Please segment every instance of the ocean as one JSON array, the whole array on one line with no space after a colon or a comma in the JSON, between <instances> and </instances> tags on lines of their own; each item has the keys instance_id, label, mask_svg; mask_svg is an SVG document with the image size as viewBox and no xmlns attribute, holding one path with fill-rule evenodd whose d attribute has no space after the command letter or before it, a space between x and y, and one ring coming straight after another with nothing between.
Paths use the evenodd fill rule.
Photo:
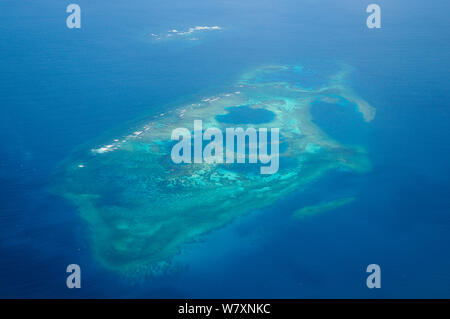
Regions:
<instances>
[{"instance_id":1,"label":"ocean","mask_svg":"<svg viewBox=\"0 0 450 319\"><path fill-rule=\"evenodd\" d=\"M447 13L450 7L447 1L376 0L382 10L382 29L368 29L366 7L372 1L293 1L148 1L76 1L82 10L82 29L67 29L66 3L54 0L20 1L3 0L0 5L0 225L0 298L450 298L450 196L450 147L449 62L450 28ZM164 113L177 105L205 96L217 94L237 81L242 74L265 65L304 65L307 71L300 81L304 87L315 87L319 76L342 64L351 66L350 82L353 89L376 109L376 118L368 124L350 107L322 102L312 105L312 119L324 132L344 144L365 146L372 166L369 173L334 172L325 175L307 187L283 197L273 204L237 218L223 227L207 233L193 243L187 243L173 259L173 269L162 274L133 279L104 267L96 260L90 240L92 229L72 203L50 191L55 172L71 154L87 149L155 114ZM300 207L343 197L354 196L355 200L348 205L301 219L292 218L292 213ZM82 272L82 289L66 288L66 266L74 263L80 265ZM365 268L370 264L381 265L382 289L367 289ZM220 30L199 31L195 37L167 36L171 30L188 30L196 26L219 26Z\"/></svg>"}]
</instances>

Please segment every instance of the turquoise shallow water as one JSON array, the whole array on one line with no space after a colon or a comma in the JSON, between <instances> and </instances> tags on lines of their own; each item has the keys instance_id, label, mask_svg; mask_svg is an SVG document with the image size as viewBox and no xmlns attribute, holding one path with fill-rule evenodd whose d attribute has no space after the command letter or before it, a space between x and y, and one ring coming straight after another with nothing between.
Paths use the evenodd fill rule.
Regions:
<instances>
[{"instance_id":1,"label":"turquoise shallow water","mask_svg":"<svg viewBox=\"0 0 450 319\"><path fill-rule=\"evenodd\" d=\"M1 155L0 172L0 297L275 297L449 297L449 258L446 247L449 237L448 165L450 154L448 147L449 96L448 91L448 3L436 0L432 7L420 1L378 1L383 10L383 29L370 31L364 27L365 5L349 1L300 4L296 1L220 2L139 1L133 6L123 0L106 5L100 2L78 1L84 12L82 31L65 29L65 4L49 0L37 3L6 1L1 3L0 100ZM298 78L295 84L308 89L317 87L344 64L354 68L350 79L353 89L377 108L376 118L367 126L352 107L329 105L312 109L313 120L330 136L345 144L363 144L369 151L373 171L363 175L346 172L336 172L254 213L242 217L186 246L175 258L172 271L137 283L104 268L95 259L87 225L69 202L49 192L54 173L65 159L96 146L150 118L185 102L217 94L237 81L242 74L264 65L303 65L277 77L276 81ZM302 221L292 219L292 212L300 207L351 196L358 198L353 203ZM221 26L223 30L199 33L199 40L154 42L148 38L151 33L161 34L174 28L184 30L197 25ZM379 262L383 272L383 288L374 292L364 287L365 265ZM65 288L65 266L77 262L83 269L83 288L76 291ZM113 204L116 194L112 189L103 200ZM259 84L269 81L259 76Z\"/></svg>"}]
</instances>

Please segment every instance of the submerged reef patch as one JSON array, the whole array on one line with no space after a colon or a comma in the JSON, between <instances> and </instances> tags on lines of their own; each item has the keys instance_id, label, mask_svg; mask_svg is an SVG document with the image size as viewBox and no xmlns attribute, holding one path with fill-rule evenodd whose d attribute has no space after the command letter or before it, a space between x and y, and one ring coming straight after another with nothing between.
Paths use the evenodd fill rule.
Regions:
<instances>
[{"instance_id":1,"label":"submerged reef patch","mask_svg":"<svg viewBox=\"0 0 450 319\"><path fill-rule=\"evenodd\" d=\"M259 124L271 122L274 118L275 114L268 110L263 108L251 107L248 105L244 105L240 106L236 106L227 108L225 109L229 112L226 114L221 114L216 116L216 120L221 123L232 124Z\"/></svg>"},{"instance_id":2,"label":"submerged reef patch","mask_svg":"<svg viewBox=\"0 0 450 319\"><path fill-rule=\"evenodd\" d=\"M301 208L297 210L292 215L297 218L303 218L309 216L313 216L324 212L333 210L343 206L351 203L357 199L354 197L347 197L329 201L320 203L315 205L307 206Z\"/></svg>"},{"instance_id":3,"label":"submerged reef patch","mask_svg":"<svg viewBox=\"0 0 450 319\"><path fill-rule=\"evenodd\" d=\"M55 191L75 204L89 228L93 252L97 260L105 267L129 276L142 276L159 273L184 246L205 234L231 222L237 217L267 206L313 182L331 170L341 170L364 173L370 170L370 162L366 150L361 146L348 146L340 144L313 123L309 108L316 101L330 101L344 99L353 103L366 121L371 121L375 115L375 109L348 86L346 68L334 75L326 78L321 85L310 89L302 87L298 78L305 68L297 65L265 66L245 74L229 91L219 95L203 98L156 115L140 127L89 150L78 152L65 161L55 178ZM230 164L189 164L175 165L170 158L172 130L177 127L190 127L194 120L203 120L203 128L214 127L224 129L226 124L220 116L233 112L233 106L238 107L246 106L253 110L259 110L250 121L246 119L240 126L244 128L253 127L279 128L282 140L280 147L280 170L274 175L260 175L257 170L238 168Z\"/></svg>"}]
</instances>

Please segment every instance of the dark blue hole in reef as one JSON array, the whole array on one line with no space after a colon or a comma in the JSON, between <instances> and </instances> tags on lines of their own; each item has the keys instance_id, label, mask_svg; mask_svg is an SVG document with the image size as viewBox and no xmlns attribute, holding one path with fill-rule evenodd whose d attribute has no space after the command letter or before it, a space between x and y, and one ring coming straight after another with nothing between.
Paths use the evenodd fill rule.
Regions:
<instances>
[{"instance_id":1,"label":"dark blue hole in reef","mask_svg":"<svg viewBox=\"0 0 450 319\"><path fill-rule=\"evenodd\" d=\"M234 124L257 124L268 123L272 121L275 117L274 113L268 110L260 108L251 108L250 105L240 105L242 106L226 107L227 114L219 115L216 116L216 120L221 123Z\"/></svg>"}]
</instances>

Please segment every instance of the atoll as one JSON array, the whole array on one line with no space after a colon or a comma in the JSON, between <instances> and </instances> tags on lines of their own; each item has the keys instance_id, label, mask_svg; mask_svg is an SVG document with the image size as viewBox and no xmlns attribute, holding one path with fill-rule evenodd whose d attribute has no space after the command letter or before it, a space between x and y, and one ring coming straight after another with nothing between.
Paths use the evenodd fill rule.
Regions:
<instances>
[{"instance_id":1,"label":"atoll","mask_svg":"<svg viewBox=\"0 0 450 319\"><path fill-rule=\"evenodd\" d=\"M132 133L114 137L109 141L90 150L78 152L65 162L55 178L55 191L75 204L89 228L94 256L101 264L110 269L129 275L154 272L176 255L184 245L207 233L232 222L236 217L267 206L316 180L331 170L345 170L363 173L370 170L370 162L366 151L361 147L343 145L326 134L312 122L310 111L311 104L318 100L345 100L361 113L366 121L372 120L375 114L374 108L359 96L349 87L345 76L330 77L328 82L316 88L303 88L295 79L297 74L302 73L302 66L265 66L244 75L229 91L159 113ZM174 164L170 158L172 130L177 127L191 127L194 120L202 119L204 128L212 127L225 128L227 124L222 120L231 121L227 116L232 108L244 106L267 111L264 122L240 123L241 127L280 128L280 170L274 175L261 175L254 165L210 164ZM313 214L317 209L298 210L297 215ZM339 206L343 202L335 202L324 206Z\"/></svg>"}]
</instances>

